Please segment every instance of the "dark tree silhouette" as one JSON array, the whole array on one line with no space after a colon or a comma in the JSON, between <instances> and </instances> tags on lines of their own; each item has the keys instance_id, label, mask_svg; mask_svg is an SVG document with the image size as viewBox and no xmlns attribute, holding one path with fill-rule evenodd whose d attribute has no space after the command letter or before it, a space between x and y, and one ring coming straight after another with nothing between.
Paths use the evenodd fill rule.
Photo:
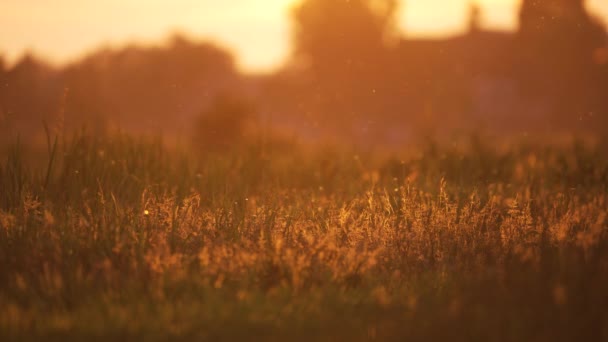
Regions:
<instances>
[{"instance_id":1,"label":"dark tree silhouette","mask_svg":"<svg viewBox=\"0 0 608 342\"><path fill-rule=\"evenodd\" d=\"M8 70L0 70L0 145L8 143L17 136L28 138L35 138L37 133L41 130L42 122L52 123L54 114L58 111L59 105L60 84L58 71L52 68L34 56L27 54Z\"/></svg>"},{"instance_id":2,"label":"dark tree silhouette","mask_svg":"<svg viewBox=\"0 0 608 342\"><path fill-rule=\"evenodd\" d=\"M396 0L305 0L294 10L294 59L304 72L303 78L312 81L310 86L312 99L306 102L313 104L310 111L319 114L320 118L315 119L319 124L329 126L338 124L345 132L360 129L368 131L367 125L370 120L378 120L388 111L385 107L387 103L382 97L389 96L387 77L392 56L389 41L395 31Z\"/></svg>"},{"instance_id":3,"label":"dark tree silhouette","mask_svg":"<svg viewBox=\"0 0 608 342\"><path fill-rule=\"evenodd\" d=\"M6 98L5 94L6 90L5 91L6 85L6 75L4 58L0 54L0 127L4 127L7 126L8 119L5 107L6 107ZM0 132L2 132L2 129L0 129Z\"/></svg>"},{"instance_id":4,"label":"dark tree silhouette","mask_svg":"<svg viewBox=\"0 0 608 342\"><path fill-rule=\"evenodd\" d=\"M387 38L394 32L395 16L397 5L396 0L305 0L294 10L295 28L295 50L296 56L301 58L314 70L322 74L335 72L343 67L353 70L366 67L368 60L385 48Z\"/></svg>"},{"instance_id":5,"label":"dark tree silhouette","mask_svg":"<svg viewBox=\"0 0 608 342\"><path fill-rule=\"evenodd\" d=\"M0 107L3 112L5 117L13 130L17 127L26 127L29 129L36 125L40 125L41 120L47 120L58 110L58 96L60 89L56 71L34 56L26 54L9 70L4 72L2 86L0 89Z\"/></svg>"},{"instance_id":6,"label":"dark tree silhouette","mask_svg":"<svg viewBox=\"0 0 608 342\"><path fill-rule=\"evenodd\" d=\"M215 94L221 90L238 87L239 80L231 55L222 49L211 44L191 41L176 34L165 47L154 47L132 46L118 50L103 50L91 55L79 63L70 65L65 71L65 84L70 89L66 103L66 115L69 122L80 124L79 121L93 122L98 126L102 124L113 125L133 131L155 131L174 132L186 129L199 112L210 102Z\"/></svg>"},{"instance_id":7,"label":"dark tree silhouette","mask_svg":"<svg viewBox=\"0 0 608 342\"><path fill-rule=\"evenodd\" d=\"M247 139L251 129L255 121L255 110L254 106L243 98L232 94L221 94L214 98L208 107L201 114L197 119L194 126L194 143L205 150L215 150L228 148L237 145Z\"/></svg>"}]
</instances>

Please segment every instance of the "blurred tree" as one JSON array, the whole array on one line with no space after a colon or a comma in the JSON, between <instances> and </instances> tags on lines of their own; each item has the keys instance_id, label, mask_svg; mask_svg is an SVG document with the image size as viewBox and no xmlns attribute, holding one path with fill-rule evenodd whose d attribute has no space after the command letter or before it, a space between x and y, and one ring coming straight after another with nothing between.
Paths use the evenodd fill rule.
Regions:
<instances>
[{"instance_id":1,"label":"blurred tree","mask_svg":"<svg viewBox=\"0 0 608 342\"><path fill-rule=\"evenodd\" d=\"M387 40L395 31L395 16L397 5L396 0L305 0L294 10L295 30L295 50L296 56L304 60L306 64L314 70L322 74L335 72L343 67L350 69L365 68L368 61L374 57L380 51L385 49Z\"/></svg>"},{"instance_id":2,"label":"blurred tree","mask_svg":"<svg viewBox=\"0 0 608 342\"><path fill-rule=\"evenodd\" d=\"M1 128L6 127L8 119L5 111L6 103L6 79L5 64L4 59L2 55L0 55L0 134L5 130Z\"/></svg>"},{"instance_id":3,"label":"blurred tree","mask_svg":"<svg viewBox=\"0 0 608 342\"><path fill-rule=\"evenodd\" d=\"M239 144L246 140L251 132L255 121L255 110L253 105L244 99L233 94L222 94L215 97L206 109L201 114L197 120L194 127L194 144L206 150L215 150L228 148Z\"/></svg>"},{"instance_id":4,"label":"blurred tree","mask_svg":"<svg viewBox=\"0 0 608 342\"><path fill-rule=\"evenodd\" d=\"M13 130L18 130L21 135L27 135L32 129L39 128L43 120L49 120L56 114L58 107L58 95L61 89L56 71L32 55L26 54L10 69L4 72L2 78L2 89L0 93L0 107L4 113L5 118L11 123Z\"/></svg>"},{"instance_id":5,"label":"blurred tree","mask_svg":"<svg viewBox=\"0 0 608 342\"><path fill-rule=\"evenodd\" d=\"M66 116L68 121L80 126L82 121L98 126L106 125L110 127L115 126L135 132L159 131L165 133L176 133L186 129L199 113L200 109L206 106L219 91L240 87L240 80L230 53L212 44L192 41L176 34L170 40L166 46L150 47L133 45L119 50L101 50L76 63L65 68L65 83L70 88L66 108Z\"/></svg>"},{"instance_id":6,"label":"blurred tree","mask_svg":"<svg viewBox=\"0 0 608 342\"><path fill-rule=\"evenodd\" d=\"M397 0L305 0L293 11L294 27L294 61L305 73L304 78L313 82L309 85L312 108L308 111L319 114L314 120L319 125L339 125L343 131L362 130L368 131L369 122L379 119L389 113L387 100L392 83L388 78L392 58L390 40L396 32L396 20Z\"/></svg>"}]
</instances>

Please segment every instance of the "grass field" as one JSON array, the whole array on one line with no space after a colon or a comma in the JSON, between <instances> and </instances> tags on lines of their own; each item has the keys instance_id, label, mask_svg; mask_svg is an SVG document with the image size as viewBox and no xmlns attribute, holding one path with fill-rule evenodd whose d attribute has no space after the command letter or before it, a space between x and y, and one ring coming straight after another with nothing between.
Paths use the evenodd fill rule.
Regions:
<instances>
[{"instance_id":1,"label":"grass field","mask_svg":"<svg viewBox=\"0 0 608 342\"><path fill-rule=\"evenodd\" d=\"M0 340L286 340L585 341L608 341L608 145L577 142L566 144L515 142L497 145L493 140L472 138L457 144L421 144L406 151L380 154L345 148L315 148L289 144L251 143L229 151L198 153L194 150L164 147L161 141L125 136L95 137L84 134L49 144L48 154L33 156L15 143L0 164Z\"/></svg>"}]
</instances>

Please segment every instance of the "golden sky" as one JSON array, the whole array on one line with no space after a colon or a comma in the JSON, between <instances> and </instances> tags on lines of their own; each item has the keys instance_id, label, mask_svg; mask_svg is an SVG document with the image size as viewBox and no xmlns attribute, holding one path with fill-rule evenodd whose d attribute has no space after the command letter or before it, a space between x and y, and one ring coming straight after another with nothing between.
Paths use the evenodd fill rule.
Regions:
<instances>
[{"instance_id":1,"label":"golden sky","mask_svg":"<svg viewBox=\"0 0 608 342\"><path fill-rule=\"evenodd\" d=\"M246 70L268 70L282 62L289 52L289 9L296 0L0 0L0 54L13 61L27 49L54 62L67 62L102 45L120 46L133 41L149 43L157 43L173 32L184 32L193 37L210 39L228 48L236 54L239 65ZM405 0L402 8L400 22L403 30L407 36L435 36L453 33L463 29L470 0ZM515 25L515 13L519 0L477 0L484 10L484 22L488 27L509 29ZM588 0L589 7L604 18L608 18L608 0Z\"/></svg>"}]
</instances>

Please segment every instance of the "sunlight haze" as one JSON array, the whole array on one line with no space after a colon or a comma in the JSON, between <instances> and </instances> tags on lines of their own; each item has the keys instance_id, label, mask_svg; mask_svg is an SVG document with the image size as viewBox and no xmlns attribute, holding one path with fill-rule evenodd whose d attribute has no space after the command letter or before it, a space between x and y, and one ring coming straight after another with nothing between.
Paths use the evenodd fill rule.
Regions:
<instances>
[{"instance_id":1,"label":"sunlight haze","mask_svg":"<svg viewBox=\"0 0 608 342\"><path fill-rule=\"evenodd\" d=\"M250 71L262 71L272 69L285 60L289 53L290 25L289 12L296 0L173 0L107 0L102 2L77 0L2 0L0 4L0 21L4 24L0 38L0 54L11 62L28 50L55 63L69 62L102 46L120 47L132 42L148 44L159 42L174 32L181 32L193 38L210 40L234 53L241 68ZM439 36L463 31L466 20L469 0L410 0L403 1L400 13L400 26L407 37L427 36ZM484 25L489 28L510 29L516 25L516 10L519 2L513 0L479 0L483 13ZM608 3L603 0L588 1L590 7L604 18L608 17Z\"/></svg>"}]
</instances>

